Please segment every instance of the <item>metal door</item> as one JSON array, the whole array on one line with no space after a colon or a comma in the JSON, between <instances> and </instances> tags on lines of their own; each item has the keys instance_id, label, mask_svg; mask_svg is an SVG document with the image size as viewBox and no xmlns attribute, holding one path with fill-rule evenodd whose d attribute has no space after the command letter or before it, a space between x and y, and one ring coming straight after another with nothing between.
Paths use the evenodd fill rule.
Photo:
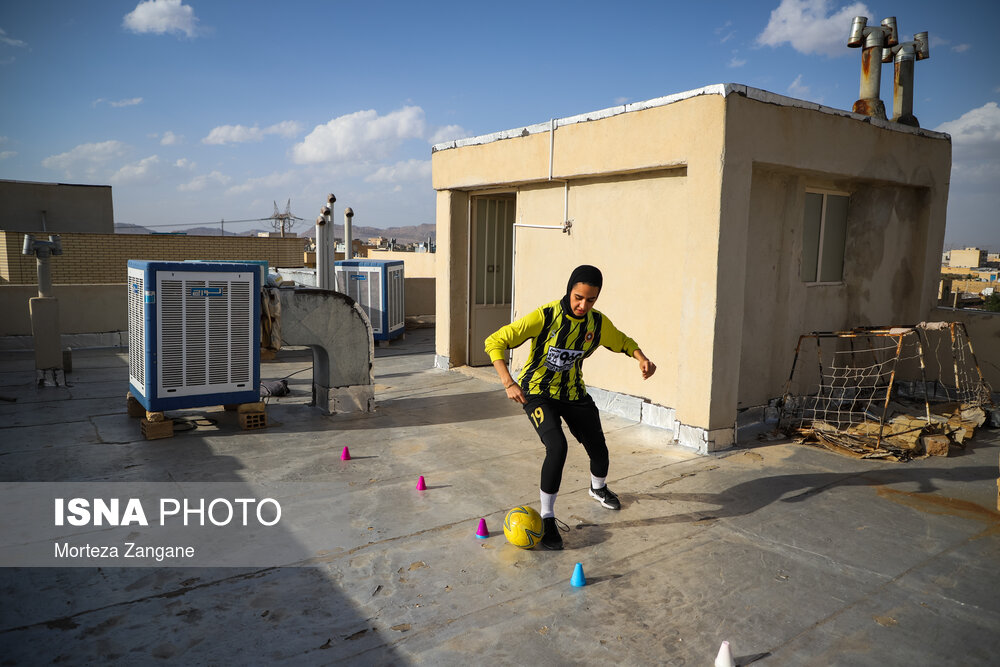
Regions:
<instances>
[{"instance_id":1,"label":"metal door","mask_svg":"<svg viewBox=\"0 0 1000 667\"><path fill-rule=\"evenodd\" d=\"M484 339L503 325L509 323L513 280L513 228L515 217L516 200L514 195L495 195L473 198L471 229L471 259L469 364L474 366L489 365L490 361L484 350Z\"/></svg>"}]
</instances>

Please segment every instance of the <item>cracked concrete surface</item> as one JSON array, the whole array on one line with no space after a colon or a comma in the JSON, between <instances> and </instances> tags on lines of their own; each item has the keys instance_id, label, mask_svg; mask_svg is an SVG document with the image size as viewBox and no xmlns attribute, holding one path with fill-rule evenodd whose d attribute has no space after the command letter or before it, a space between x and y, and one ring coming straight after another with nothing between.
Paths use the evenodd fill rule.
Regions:
<instances>
[{"instance_id":1,"label":"cracked concrete surface","mask_svg":"<svg viewBox=\"0 0 1000 667\"><path fill-rule=\"evenodd\" d=\"M1000 653L1000 514L996 513L998 435L982 429L964 452L902 464L855 460L781 441L753 441L705 458L671 444L669 432L604 415L612 463L609 483L623 498L622 512L605 511L588 496L586 455L572 445L556 510L569 527L564 552L521 551L505 543L501 523L506 509L525 502L536 506L541 447L524 415L487 376L434 370L432 329L410 331L405 341L375 351L376 413L327 417L309 406L311 356L291 349L261 367L266 380L290 375L291 395L268 403L268 429L240 432L235 415L214 408L175 412L194 426L168 440L145 441L125 412L127 366L123 350L75 350L71 387L36 389L30 354L0 353L0 395L18 398L0 403L0 482L156 482L240 484L250 488L303 483L318 490L304 508L307 530L287 530L286 540L300 545L305 565L270 567L22 567L0 569L0 664L530 664L711 664L723 640L730 641L738 663L768 665L992 664ZM576 562L582 563L589 585L573 589L569 580ZM487 520L491 538L474 538L480 517ZM427 492L413 489L419 474L427 479ZM345 445L353 460L339 461Z\"/></svg>"}]
</instances>

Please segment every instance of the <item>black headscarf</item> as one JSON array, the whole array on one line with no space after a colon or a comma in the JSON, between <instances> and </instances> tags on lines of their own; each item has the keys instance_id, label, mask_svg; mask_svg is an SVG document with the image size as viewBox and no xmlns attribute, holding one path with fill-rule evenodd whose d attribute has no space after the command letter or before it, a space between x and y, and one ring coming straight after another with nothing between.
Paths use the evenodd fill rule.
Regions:
<instances>
[{"instance_id":1,"label":"black headscarf","mask_svg":"<svg viewBox=\"0 0 1000 667\"><path fill-rule=\"evenodd\" d=\"M583 283L601 289L603 284L603 277L601 272L598 268L591 265L582 265L575 268L571 274L566 288L566 292L561 301L564 312L572 316L573 313L570 302L570 296L573 286L579 283Z\"/></svg>"}]
</instances>

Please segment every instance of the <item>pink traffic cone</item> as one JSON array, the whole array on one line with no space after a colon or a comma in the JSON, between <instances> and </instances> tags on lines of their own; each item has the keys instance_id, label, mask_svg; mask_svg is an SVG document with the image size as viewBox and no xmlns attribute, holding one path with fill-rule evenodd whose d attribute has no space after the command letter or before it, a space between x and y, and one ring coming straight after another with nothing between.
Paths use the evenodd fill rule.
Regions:
<instances>
[{"instance_id":1,"label":"pink traffic cone","mask_svg":"<svg viewBox=\"0 0 1000 667\"><path fill-rule=\"evenodd\" d=\"M487 527L485 519L481 517L476 533L476 537L480 539L485 539L490 536Z\"/></svg>"},{"instance_id":2,"label":"pink traffic cone","mask_svg":"<svg viewBox=\"0 0 1000 667\"><path fill-rule=\"evenodd\" d=\"M351 458L348 447L346 445L343 449L341 456L341 460L343 461L347 461L351 460Z\"/></svg>"},{"instance_id":3,"label":"pink traffic cone","mask_svg":"<svg viewBox=\"0 0 1000 667\"><path fill-rule=\"evenodd\" d=\"M737 667L731 651L730 644L728 641L723 641L718 654L714 663L715 667Z\"/></svg>"},{"instance_id":4,"label":"pink traffic cone","mask_svg":"<svg viewBox=\"0 0 1000 667\"><path fill-rule=\"evenodd\" d=\"M422 491L427 489L425 482L424 476L419 476L419 477L416 489Z\"/></svg>"}]
</instances>

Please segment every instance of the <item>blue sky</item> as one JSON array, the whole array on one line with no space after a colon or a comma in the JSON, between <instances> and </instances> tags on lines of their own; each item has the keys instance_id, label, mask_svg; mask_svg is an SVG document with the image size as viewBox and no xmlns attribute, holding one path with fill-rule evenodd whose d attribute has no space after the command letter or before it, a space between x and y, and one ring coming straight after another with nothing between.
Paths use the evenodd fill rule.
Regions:
<instances>
[{"instance_id":1,"label":"blue sky","mask_svg":"<svg viewBox=\"0 0 1000 667\"><path fill-rule=\"evenodd\" d=\"M0 3L0 178L35 181L112 184L116 222L171 226L266 217L291 198L292 212L312 223L329 191L338 195L337 216L346 205L355 209L355 224L382 227L433 222L435 199L430 184L430 148L437 141L483 134L725 82L735 82L847 110L858 97L861 51L845 47L853 15L865 15L873 24L895 13L902 39L924 30L931 32L931 59L916 63L914 112L923 127L949 132L955 141L946 244L1000 247L1000 60L994 50L1000 15L997 3L916 1L885 4L815 0L690 3L642 2L398 2L162 0L34 1ZM891 64L883 67L882 98L891 111ZM266 223L229 224L226 229L265 228Z\"/></svg>"}]
</instances>

